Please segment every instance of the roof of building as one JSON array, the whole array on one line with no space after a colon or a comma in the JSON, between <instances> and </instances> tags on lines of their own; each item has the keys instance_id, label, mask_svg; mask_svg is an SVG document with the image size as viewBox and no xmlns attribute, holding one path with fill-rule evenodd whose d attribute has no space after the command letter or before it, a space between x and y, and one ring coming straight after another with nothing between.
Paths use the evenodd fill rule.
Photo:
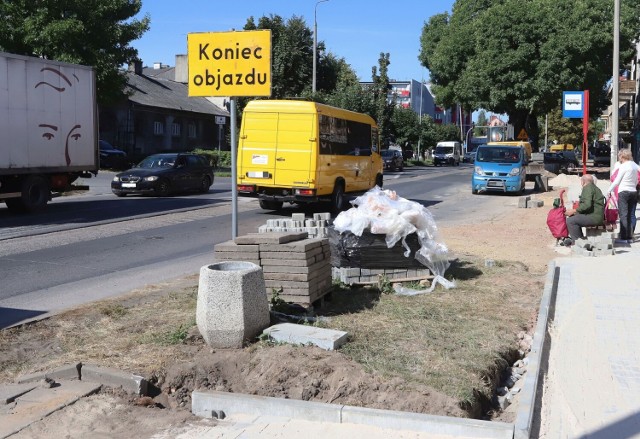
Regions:
<instances>
[{"instance_id":1,"label":"roof of building","mask_svg":"<svg viewBox=\"0 0 640 439\"><path fill-rule=\"evenodd\" d=\"M219 107L210 101L203 97L188 97L188 85L186 84L167 79L162 78L161 75L152 76L144 74L138 75L129 71L127 73L127 91L132 94L127 98L131 102L141 105L152 107L229 117L229 112ZM170 70L168 69L148 69L160 73L159 70Z\"/></svg>"}]
</instances>

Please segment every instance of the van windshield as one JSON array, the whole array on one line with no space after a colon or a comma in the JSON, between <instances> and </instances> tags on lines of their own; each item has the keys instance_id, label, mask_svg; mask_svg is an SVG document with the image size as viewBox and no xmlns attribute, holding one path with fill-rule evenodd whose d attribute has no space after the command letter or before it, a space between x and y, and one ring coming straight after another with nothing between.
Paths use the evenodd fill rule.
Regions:
<instances>
[{"instance_id":1,"label":"van windshield","mask_svg":"<svg viewBox=\"0 0 640 439\"><path fill-rule=\"evenodd\" d=\"M484 162L507 163L518 163L521 159L520 148L508 147L499 147L485 146L477 149L476 162Z\"/></svg>"},{"instance_id":2,"label":"van windshield","mask_svg":"<svg viewBox=\"0 0 640 439\"><path fill-rule=\"evenodd\" d=\"M436 154L453 154L453 146L436 146L435 151Z\"/></svg>"}]
</instances>

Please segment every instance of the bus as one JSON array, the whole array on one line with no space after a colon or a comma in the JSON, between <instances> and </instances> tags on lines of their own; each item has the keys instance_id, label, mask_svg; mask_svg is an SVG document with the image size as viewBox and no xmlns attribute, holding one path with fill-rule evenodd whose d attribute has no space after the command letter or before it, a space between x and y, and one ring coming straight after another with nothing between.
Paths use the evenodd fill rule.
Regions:
<instances>
[{"instance_id":1,"label":"bus","mask_svg":"<svg viewBox=\"0 0 640 439\"><path fill-rule=\"evenodd\" d=\"M345 195L364 192L383 183L383 164L380 154L378 128L371 116L313 102L286 100L255 100L249 102L243 112L238 149L237 190L241 196L258 196L261 208L268 210L279 210L285 202L298 203L329 202L334 213L345 208Z\"/></svg>"}]
</instances>

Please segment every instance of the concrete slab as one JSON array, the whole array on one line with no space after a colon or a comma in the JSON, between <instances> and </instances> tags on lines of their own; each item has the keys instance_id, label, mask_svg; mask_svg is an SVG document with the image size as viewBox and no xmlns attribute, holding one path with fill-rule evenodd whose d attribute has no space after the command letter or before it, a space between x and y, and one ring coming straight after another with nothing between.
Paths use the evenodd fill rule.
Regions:
<instances>
[{"instance_id":1,"label":"concrete slab","mask_svg":"<svg viewBox=\"0 0 640 439\"><path fill-rule=\"evenodd\" d=\"M14 401L18 397L32 390L38 386L33 383L25 383L23 384L7 384L0 386L0 404L6 405Z\"/></svg>"},{"instance_id":2,"label":"concrete slab","mask_svg":"<svg viewBox=\"0 0 640 439\"><path fill-rule=\"evenodd\" d=\"M327 239L317 238L309 238L289 243L274 245L276 244L260 244L260 252L300 252L304 253L317 248L321 248L323 245L323 241L328 241Z\"/></svg>"},{"instance_id":3,"label":"concrete slab","mask_svg":"<svg viewBox=\"0 0 640 439\"><path fill-rule=\"evenodd\" d=\"M248 244L240 245L231 240L227 241L214 245L214 251L219 252L234 252L238 251L247 252L259 252L259 245L252 245Z\"/></svg>"},{"instance_id":4,"label":"concrete slab","mask_svg":"<svg viewBox=\"0 0 640 439\"><path fill-rule=\"evenodd\" d=\"M54 412L74 403L81 398L97 392L102 387L98 384L79 381L61 381L57 387L49 388L37 388L17 398L8 409L0 412L0 438L4 438L15 434L27 427L32 423L42 419Z\"/></svg>"},{"instance_id":5,"label":"concrete slab","mask_svg":"<svg viewBox=\"0 0 640 439\"><path fill-rule=\"evenodd\" d=\"M311 344L326 350L333 350L338 348L344 344L347 340L348 332L289 323L283 323L269 327L262 332L275 341L303 345Z\"/></svg>"}]
</instances>

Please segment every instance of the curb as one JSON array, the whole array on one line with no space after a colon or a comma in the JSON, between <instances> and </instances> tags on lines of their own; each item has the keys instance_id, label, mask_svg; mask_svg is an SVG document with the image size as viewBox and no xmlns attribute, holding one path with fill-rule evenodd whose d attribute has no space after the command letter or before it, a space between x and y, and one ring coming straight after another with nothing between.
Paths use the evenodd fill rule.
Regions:
<instances>
[{"instance_id":1,"label":"curb","mask_svg":"<svg viewBox=\"0 0 640 439\"><path fill-rule=\"evenodd\" d=\"M37 382L44 379L49 378L57 380L75 380L98 383L108 387L121 388L129 393L133 393L139 396L144 396L148 394L148 382L144 377L131 373L123 372L116 369L88 364L78 363L73 365L64 366L49 372L41 372L23 376L16 379L16 384L25 384Z\"/></svg>"},{"instance_id":2,"label":"curb","mask_svg":"<svg viewBox=\"0 0 640 439\"><path fill-rule=\"evenodd\" d=\"M222 392L211 391L201 392L195 390L192 394L192 413L197 416L209 418L241 414L250 414L254 416L275 416L315 422L347 423L373 426L381 428L409 430L419 432L476 438L499 439L512 439L514 428L513 424L397 411L366 408L333 404Z\"/></svg>"},{"instance_id":3,"label":"curb","mask_svg":"<svg viewBox=\"0 0 640 439\"><path fill-rule=\"evenodd\" d=\"M540 304L537 323L529 356L529 364L516 416L514 432L514 439L528 439L532 437L537 437L537 431L539 427L539 419L535 418L535 407L541 407L541 401L543 392L544 378L547 370L551 340L548 331L549 322L554 320L555 308L560 271L561 270L554 259L549 265L543 295Z\"/></svg>"}]
</instances>

